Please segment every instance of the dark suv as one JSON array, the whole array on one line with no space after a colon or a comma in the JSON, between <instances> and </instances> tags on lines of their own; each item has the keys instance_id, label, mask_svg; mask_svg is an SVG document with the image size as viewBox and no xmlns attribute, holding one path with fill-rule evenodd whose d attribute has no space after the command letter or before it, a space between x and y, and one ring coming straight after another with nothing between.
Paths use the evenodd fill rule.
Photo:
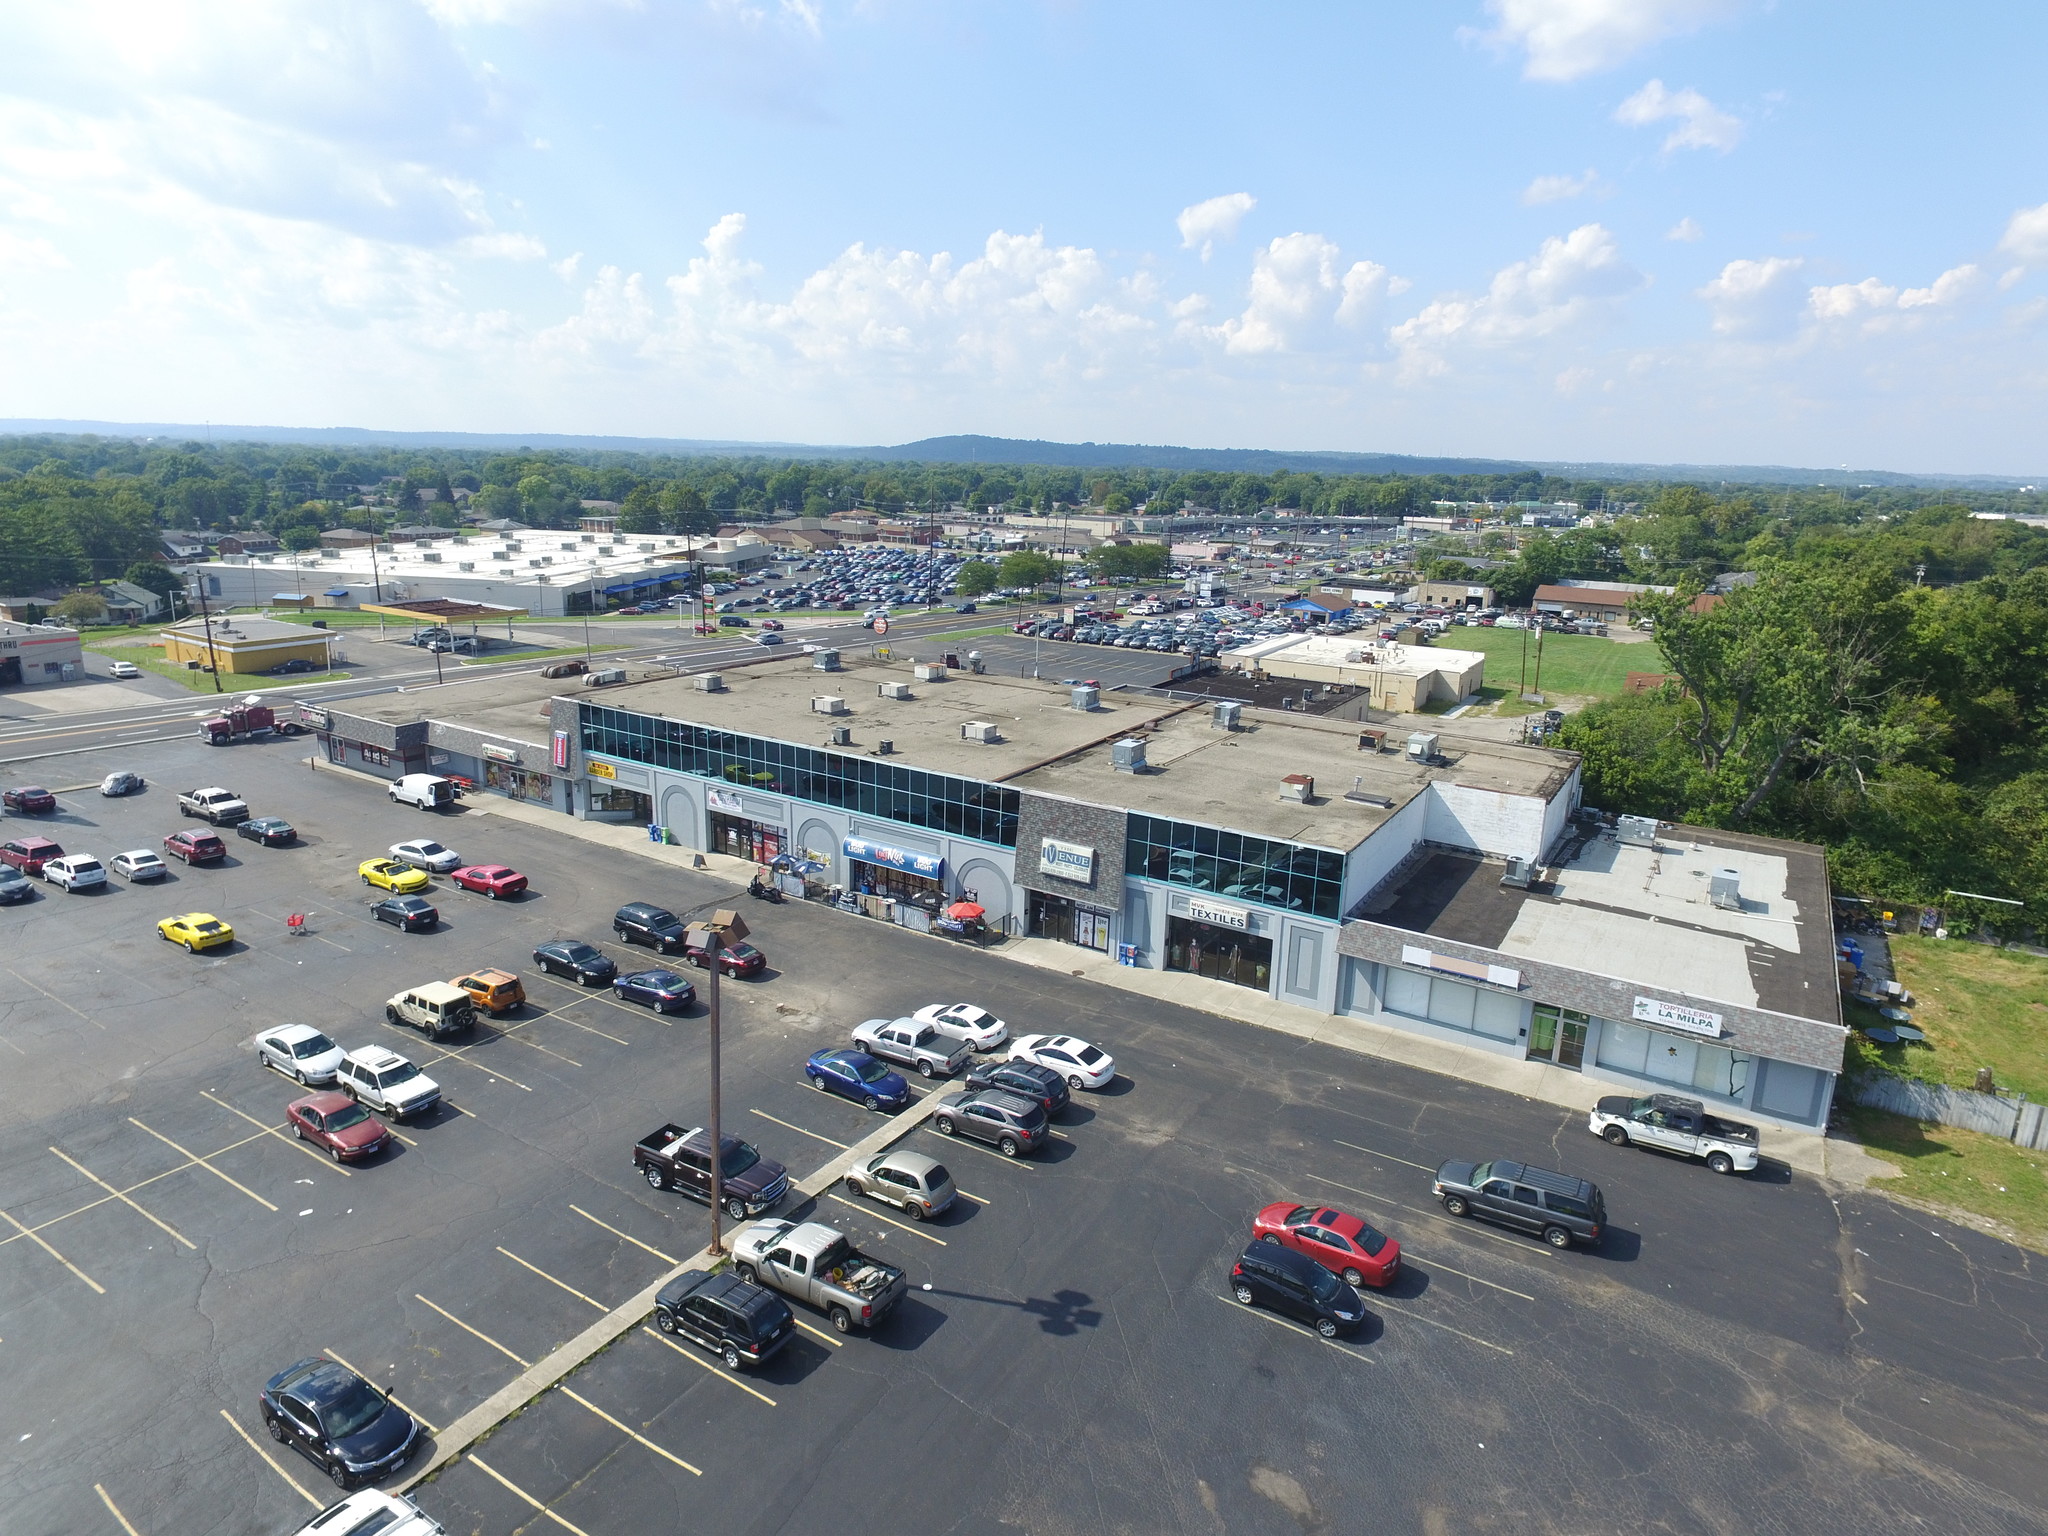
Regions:
<instances>
[{"instance_id":1,"label":"dark suv","mask_svg":"<svg viewBox=\"0 0 2048 1536\"><path fill-rule=\"evenodd\" d=\"M1248 1244L1233 1268L1231 1278L1233 1294L1243 1305L1264 1307L1307 1322L1325 1339L1357 1329L1365 1320L1366 1310L1360 1294L1329 1270L1305 1255L1260 1240Z\"/></svg>"},{"instance_id":2,"label":"dark suv","mask_svg":"<svg viewBox=\"0 0 2048 1536\"><path fill-rule=\"evenodd\" d=\"M1555 1249L1566 1249L1574 1239L1596 1245L1608 1216L1600 1188L1580 1178L1499 1159L1483 1162L1446 1161L1437 1171L1432 1189L1451 1216L1473 1215L1539 1235Z\"/></svg>"},{"instance_id":3,"label":"dark suv","mask_svg":"<svg viewBox=\"0 0 2048 1536\"><path fill-rule=\"evenodd\" d=\"M663 1334L680 1336L720 1356L728 1370L764 1363L785 1345L794 1334L794 1315L782 1298L729 1272L714 1273L690 1269L662 1288L657 1297L655 1322Z\"/></svg>"},{"instance_id":4,"label":"dark suv","mask_svg":"<svg viewBox=\"0 0 2048 1536\"><path fill-rule=\"evenodd\" d=\"M964 1134L994 1145L1007 1157L1017 1157L1038 1148L1051 1138L1048 1118L1039 1103L1006 1092L990 1090L949 1094L933 1117L933 1127L943 1135Z\"/></svg>"},{"instance_id":5,"label":"dark suv","mask_svg":"<svg viewBox=\"0 0 2048 1536\"><path fill-rule=\"evenodd\" d=\"M649 903L635 902L621 907L615 914L613 925L616 936L623 942L644 944L663 954L680 954L686 947L685 926L673 912Z\"/></svg>"},{"instance_id":6,"label":"dark suv","mask_svg":"<svg viewBox=\"0 0 2048 1536\"><path fill-rule=\"evenodd\" d=\"M991 1060L976 1064L965 1079L965 1086L971 1090L993 1089L1038 1103L1048 1116L1059 1113L1070 1102L1071 1092L1066 1081L1050 1068L1026 1061Z\"/></svg>"}]
</instances>

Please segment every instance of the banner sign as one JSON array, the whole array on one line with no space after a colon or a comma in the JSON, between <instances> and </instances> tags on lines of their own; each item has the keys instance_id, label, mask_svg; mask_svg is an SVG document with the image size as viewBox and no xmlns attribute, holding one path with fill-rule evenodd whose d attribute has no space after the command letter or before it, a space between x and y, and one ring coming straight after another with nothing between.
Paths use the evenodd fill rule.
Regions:
<instances>
[{"instance_id":1,"label":"banner sign","mask_svg":"<svg viewBox=\"0 0 2048 1536\"><path fill-rule=\"evenodd\" d=\"M592 776L608 780L615 780L617 775L614 766L608 763L592 760L586 763L588 773Z\"/></svg>"},{"instance_id":2,"label":"banner sign","mask_svg":"<svg viewBox=\"0 0 2048 1536\"><path fill-rule=\"evenodd\" d=\"M940 856L900 850L848 835L844 840L843 850L849 858L899 869L928 878L940 878L945 860Z\"/></svg>"},{"instance_id":3,"label":"banner sign","mask_svg":"<svg viewBox=\"0 0 2048 1536\"><path fill-rule=\"evenodd\" d=\"M558 769L564 769L569 766L570 754L570 733L565 730L555 730L552 737L552 766Z\"/></svg>"},{"instance_id":4,"label":"banner sign","mask_svg":"<svg viewBox=\"0 0 2048 1536\"><path fill-rule=\"evenodd\" d=\"M1723 1015L1712 1012L1638 996L1633 1001L1633 1018L1640 1022L1714 1038L1723 1034Z\"/></svg>"},{"instance_id":5,"label":"banner sign","mask_svg":"<svg viewBox=\"0 0 2048 1536\"><path fill-rule=\"evenodd\" d=\"M487 759L504 763L517 764L520 760L519 753L513 749L491 743L481 743L481 755Z\"/></svg>"},{"instance_id":6,"label":"banner sign","mask_svg":"<svg viewBox=\"0 0 2048 1536\"><path fill-rule=\"evenodd\" d=\"M1196 921L1246 931L1250 928L1250 915L1248 909L1240 907L1211 902L1198 897L1191 896L1188 901L1189 916Z\"/></svg>"},{"instance_id":7,"label":"banner sign","mask_svg":"<svg viewBox=\"0 0 2048 1536\"><path fill-rule=\"evenodd\" d=\"M1046 875L1083 884L1092 883L1095 849L1089 846L1079 845L1044 837L1041 841L1040 872Z\"/></svg>"},{"instance_id":8,"label":"banner sign","mask_svg":"<svg viewBox=\"0 0 2048 1536\"><path fill-rule=\"evenodd\" d=\"M1521 984L1521 974L1518 970L1434 953L1418 947L1404 945L1402 949L1402 963L1409 966L1438 972L1519 991Z\"/></svg>"}]
</instances>

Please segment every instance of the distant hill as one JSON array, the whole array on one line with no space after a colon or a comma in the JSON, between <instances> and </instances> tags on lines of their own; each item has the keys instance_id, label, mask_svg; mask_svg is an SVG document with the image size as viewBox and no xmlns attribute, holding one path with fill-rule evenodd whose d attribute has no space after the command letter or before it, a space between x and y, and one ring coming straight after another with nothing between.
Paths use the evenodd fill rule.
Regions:
<instances>
[{"instance_id":1,"label":"distant hill","mask_svg":"<svg viewBox=\"0 0 2048 1536\"><path fill-rule=\"evenodd\" d=\"M1025 464L1080 468L1150 468L1237 473L1271 473L1282 470L1336 474L1415 475L1515 474L1536 467L1524 461L1465 458L1443 458L1357 452L1187 448L1174 446L1084 443L1072 444L966 435L925 439L894 447L858 450L859 455L889 461Z\"/></svg>"}]
</instances>

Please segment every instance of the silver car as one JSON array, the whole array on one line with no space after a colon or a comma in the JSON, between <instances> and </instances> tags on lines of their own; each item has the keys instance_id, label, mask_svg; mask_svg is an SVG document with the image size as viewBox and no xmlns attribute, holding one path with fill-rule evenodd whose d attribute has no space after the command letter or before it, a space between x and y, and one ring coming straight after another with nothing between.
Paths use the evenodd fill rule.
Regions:
<instances>
[{"instance_id":1,"label":"silver car","mask_svg":"<svg viewBox=\"0 0 2048 1536\"><path fill-rule=\"evenodd\" d=\"M145 781L142 775L126 771L117 771L104 777L99 791L103 796L115 797L124 795L145 788Z\"/></svg>"},{"instance_id":2,"label":"silver car","mask_svg":"<svg viewBox=\"0 0 2048 1536\"><path fill-rule=\"evenodd\" d=\"M139 849L124 852L113 857L109 865L113 872L131 881L151 881L166 878L169 868L153 850Z\"/></svg>"},{"instance_id":3,"label":"silver car","mask_svg":"<svg viewBox=\"0 0 2048 1536\"><path fill-rule=\"evenodd\" d=\"M257 1039L260 1063L305 1085L334 1083L345 1053L323 1033L307 1024L288 1024L264 1031Z\"/></svg>"}]
</instances>

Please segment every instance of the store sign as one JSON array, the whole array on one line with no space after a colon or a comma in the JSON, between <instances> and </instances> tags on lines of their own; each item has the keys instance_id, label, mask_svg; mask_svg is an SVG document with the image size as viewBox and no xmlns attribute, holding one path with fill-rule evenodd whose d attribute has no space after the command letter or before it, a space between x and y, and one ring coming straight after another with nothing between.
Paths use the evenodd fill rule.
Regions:
<instances>
[{"instance_id":1,"label":"store sign","mask_svg":"<svg viewBox=\"0 0 2048 1536\"><path fill-rule=\"evenodd\" d=\"M1092 883L1095 848L1043 837L1041 841L1040 872L1046 875L1083 884Z\"/></svg>"},{"instance_id":2,"label":"store sign","mask_svg":"<svg viewBox=\"0 0 2048 1536\"><path fill-rule=\"evenodd\" d=\"M299 709L301 721L317 731L328 731L331 726L331 717L329 711L300 704Z\"/></svg>"},{"instance_id":3,"label":"store sign","mask_svg":"<svg viewBox=\"0 0 2048 1536\"><path fill-rule=\"evenodd\" d=\"M1250 930L1250 912L1245 908L1213 902L1191 896L1188 901L1188 914L1194 921L1245 931Z\"/></svg>"},{"instance_id":4,"label":"store sign","mask_svg":"<svg viewBox=\"0 0 2048 1536\"><path fill-rule=\"evenodd\" d=\"M850 859L891 867L928 878L940 878L945 860L940 856L900 850L849 835L843 842L843 850Z\"/></svg>"},{"instance_id":5,"label":"store sign","mask_svg":"<svg viewBox=\"0 0 2048 1536\"><path fill-rule=\"evenodd\" d=\"M551 760L553 768L562 769L569 767L570 755L570 733L565 730L553 731Z\"/></svg>"},{"instance_id":6,"label":"store sign","mask_svg":"<svg viewBox=\"0 0 2048 1536\"><path fill-rule=\"evenodd\" d=\"M1451 956L1439 955L1418 947L1403 945L1402 964L1412 967L1429 970L1514 990L1520 990L1522 977L1519 970Z\"/></svg>"},{"instance_id":7,"label":"store sign","mask_svg":"<svg viewBox=\"0 0 2048 1536\"><path fill-rule=\"evenodd\" d=\"M490 743L483 743L480 748L482 757L494 761L515 764L520 761L519 753L514 749Z\"/></svg>"},{"instance_id":8,"label":"store sign","mask_svg":"<svg viewBox=\"0 0 2048 1536\"><path fill-rule=\"evenodd\" d=\"M711 811L735 815L744 814L744 806L738 794L710 787L707 791L707 803Z\"/></svg>"},{"instance_id":9,"label":"store sign","mask_svg":"<svg viewBox=\"0 0 2048 1536\"><path fill-rule=\"evenodd\" d=\"M615 767L608 763L593 760L587 763L587 771L591 776L609 780L616 780L617 775Z\"/></svg>"},{"instance_id":10,"label":"store sign","mask_svg":"<svg viewBox=\"0 0 2048 1536\"><path fill-rule=\"evenodd\" d=\"M1639 1022L1715 1038L1723 1035L1723 1015L1655 999L1638 996L1633 1001L1633 1018Z\"/></svg>"}]
</instances>

